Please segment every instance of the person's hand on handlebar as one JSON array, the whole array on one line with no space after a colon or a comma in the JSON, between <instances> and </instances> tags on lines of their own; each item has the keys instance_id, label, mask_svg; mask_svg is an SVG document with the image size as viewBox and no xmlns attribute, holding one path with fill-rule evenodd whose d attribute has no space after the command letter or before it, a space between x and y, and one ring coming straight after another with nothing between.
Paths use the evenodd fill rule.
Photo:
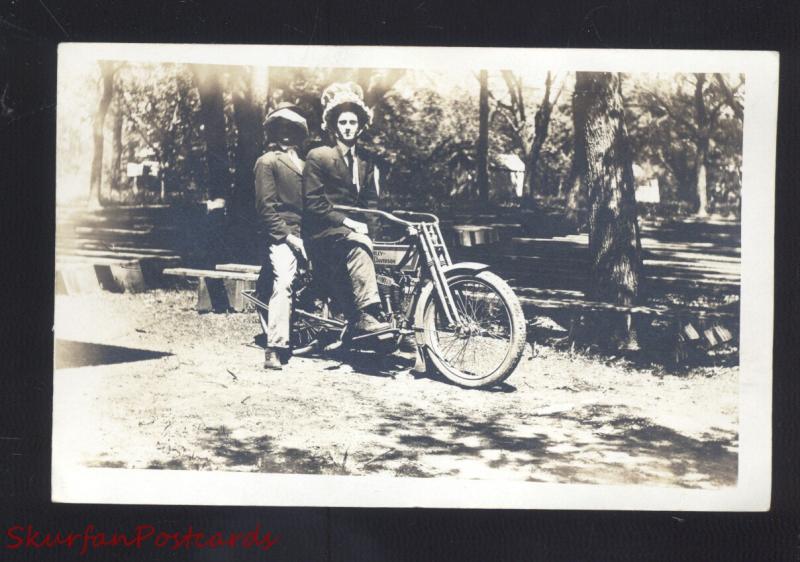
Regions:
<instances>
[{"instance_id":1,"label":"person's hand on handlebar","mask_svg":"<svg viewBox=\"0 0 800 562\"><path fill-rule=\"evenodd\" d=\"M349 218L344 218L343 225L349 228L355 232L361 234L368 235L369 232L367 224L362 222L356 221Z\"/></svg>"},{"instance_id":2,"label":"person's hand on handlebar","mask_svg":"<svg viewBox=\"0 0 800 562\"><path fill-rule=\"evenodd\" d=\"M296 253L300 255L304 260L308 261L308 257L305 250L303 241L300 237L290 234L286 238L286 242L289 247Z\"/></svg>"}]
</instances>

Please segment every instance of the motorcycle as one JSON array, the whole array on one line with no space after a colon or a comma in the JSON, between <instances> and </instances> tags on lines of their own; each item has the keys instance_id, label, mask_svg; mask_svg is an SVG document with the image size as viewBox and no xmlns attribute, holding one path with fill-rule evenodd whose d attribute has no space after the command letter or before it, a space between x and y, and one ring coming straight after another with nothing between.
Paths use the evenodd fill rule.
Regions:
<instances>
[{"instance_id":1,"label":"motorcycle","mask_svg":"<svg viewBox=\"0 0 800 562\"><path fill-rule=\"evenodd\" d=\"M483 264L472 262L453 263L441 232L438 217L432 214L408 211L391 212L336 205L337 210L378 216L401 228L402 236L394 241L373 243L373 256L384 316L392 330L360 338L350 338L346 321L335 313L333 304L307 270L298 276L292 322L292 348L294 356L343 348L363 349L386 354L395 352L403 338L410 338L416 353L415 372L429 372L432 368L457 385L467 388L484 388L501 383L513 373L523 354L526 338L526 325L520 302L509 285ZM264 327L268 306L252 291L244 291L243 296L255 305Z\"/></svg>"}]
</instances>

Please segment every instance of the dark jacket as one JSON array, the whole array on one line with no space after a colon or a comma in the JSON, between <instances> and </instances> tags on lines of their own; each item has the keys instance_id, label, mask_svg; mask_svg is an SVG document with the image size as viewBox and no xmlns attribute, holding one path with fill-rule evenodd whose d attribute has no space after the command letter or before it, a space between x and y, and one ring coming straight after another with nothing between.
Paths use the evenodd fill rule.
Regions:
<instances>
[{"instance_id":1,"label":"dark jacket","mask_svg":"<svg viewBox=\"0 0 800 562\"><path fill-rule=\"evenodd\" d=\"M255 196L256 208L259 218L260 231L273 243L282 243L288 234L301 235L301 219L303 211L302 180L302 170L298 169L288 154L280 151L270 151L259 158L255 165Z\"/></svg>"},{"instance_id":2,"label":"dark jacket","mask_svg":"<svg viewBox=\"0 0 800 562\"><path fill-rule=\"evenodd\" d=\"M303 175L304 216L303 221L303 236L314 240L334 236L345 235L352 231L342 223L348 217L374 226L374 217L351 215L333 209L333 205L345 205L366 208L378 208L378 193L374 162L370 155L357 148L360 190L354 184L346 163L338 147L321 146L312 150L308 154Z\"/></svg>"}]
</instances>

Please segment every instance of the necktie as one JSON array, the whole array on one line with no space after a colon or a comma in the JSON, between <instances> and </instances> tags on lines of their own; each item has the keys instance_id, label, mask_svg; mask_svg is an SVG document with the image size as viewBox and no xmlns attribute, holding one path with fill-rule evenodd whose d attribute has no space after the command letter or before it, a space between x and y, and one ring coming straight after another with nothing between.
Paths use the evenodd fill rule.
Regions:
<instances>
[{"instance_id":1,"label":"necktie","mask_svg":"<svg viewBox=\"0 0 800 562\"><path fill-rule=\"evenodd\" d=\"M352 149L347 151L345 158L351 178L353 183L356 187L357 191L361 191L360 190L359 178L357 169L355 165L354 151Z\"/></svg>"}]
</instances>

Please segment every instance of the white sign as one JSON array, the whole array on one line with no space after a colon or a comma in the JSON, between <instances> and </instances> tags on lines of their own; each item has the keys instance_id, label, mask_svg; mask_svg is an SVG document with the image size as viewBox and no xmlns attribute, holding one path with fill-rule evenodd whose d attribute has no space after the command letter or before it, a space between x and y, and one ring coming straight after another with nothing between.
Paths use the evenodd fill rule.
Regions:
<instances>
[{"instance_id":1,"label":"white sign","mask_svg":"<svg viewBox=\"0 0 800 562\"><path fill-rule=\"evenodd\" d=\"M138 177L143 175L143 164L139 163L127 163L127 177Z\"/></svg>"}]
</instances>

